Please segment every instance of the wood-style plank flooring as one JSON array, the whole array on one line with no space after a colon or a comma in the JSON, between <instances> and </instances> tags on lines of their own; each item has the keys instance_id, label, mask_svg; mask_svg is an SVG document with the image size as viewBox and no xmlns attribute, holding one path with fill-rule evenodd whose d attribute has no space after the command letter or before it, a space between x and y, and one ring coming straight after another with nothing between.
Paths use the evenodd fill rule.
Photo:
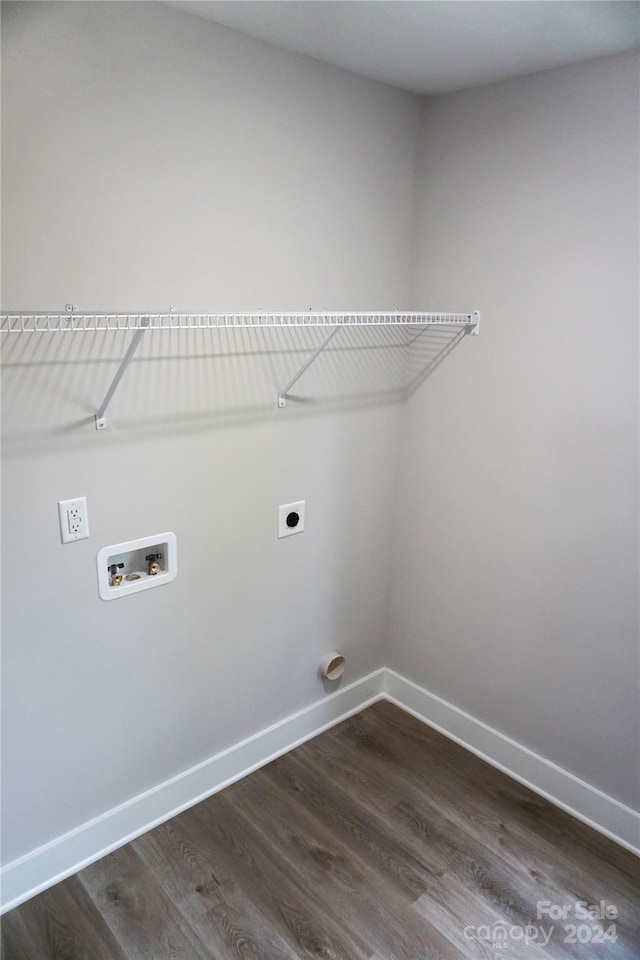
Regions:
<instances>
[{"instance_id":1,"label":"wood-style plank flooring","mask_svg":"<svg viewBox=\"0 0 640 960\"><path fill-rule=\"evenodd\" d=\"M7 914L2 921L2 960L304 960L453 960L477 958L632 960L640 958L640 860L387 702L380 702L147 834ZM598 923L575 915L575 903L615 907L618 917ZM541 901L568 913L564 920L536 916Z\"/></svg>"}]
</instances>

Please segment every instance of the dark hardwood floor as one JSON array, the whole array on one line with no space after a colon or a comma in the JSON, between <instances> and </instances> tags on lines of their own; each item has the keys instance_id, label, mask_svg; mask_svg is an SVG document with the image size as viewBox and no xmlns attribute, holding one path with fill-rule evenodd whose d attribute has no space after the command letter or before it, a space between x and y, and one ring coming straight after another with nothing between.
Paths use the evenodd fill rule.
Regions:
<instances>
[{"instance_id":1,"label":"dark hardwood floor","mask_svg":"<svg viewBox=\"0 0 640 960\"><path fill-rule=\"evenodd\" d=\"M640 958L640 860L389 703L382 701L182 814L7 914L2 921L3 960L243 960L370 960L457 960L461 958L631 960ZM580 915L582 901L617 913L600 921Z\"/></svg>"}]
</instances>

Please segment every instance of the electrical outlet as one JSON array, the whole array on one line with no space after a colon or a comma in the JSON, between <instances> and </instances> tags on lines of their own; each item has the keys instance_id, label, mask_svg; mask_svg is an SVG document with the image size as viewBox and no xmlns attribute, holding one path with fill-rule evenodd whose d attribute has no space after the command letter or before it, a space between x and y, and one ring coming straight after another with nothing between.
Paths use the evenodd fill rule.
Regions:
<instances>
[{"instance_id":1,"label":"electrical outlet","mask_svg":"<svg viewBox=\"0 0 640 960\"><path fill-rule=\"evenodd\" d=\"M86 497L58 502L61 538L62 544L88 538L89 534Z\"/></svg>"},{"instance_id":2,"label":"electrical outlet","mask_svg":"<svg viewBox=\"0 0 640 960\"><path fill-rule=\"evenodd\" d=\"M305 518L305 500L283 505L278 508L278 538L282 538L297 534L304 532Z\"/></svg>"}]
</instances>

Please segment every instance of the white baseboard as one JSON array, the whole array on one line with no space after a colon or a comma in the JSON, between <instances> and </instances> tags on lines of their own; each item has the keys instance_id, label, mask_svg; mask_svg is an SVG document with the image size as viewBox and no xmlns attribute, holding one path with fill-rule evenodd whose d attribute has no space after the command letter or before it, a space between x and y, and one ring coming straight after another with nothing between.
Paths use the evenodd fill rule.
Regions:
<instances>
[{"instance_id":1,"label":"white baseboard","mask_svg":"<svg viewBox=\"0 0 640 960\"><path fill-rule=\"evenodd\" d=\"M549 760L536 753L443 699L387 668L384 687L386 698L548 800L640 857L640 814Z\"/></svg>"},{"instance_id":2,"label":"white baseboard","mask_svg":"<svg viewBox=\"0 0 640 960\"><path fill-rule=\"evenodd\" d=\"M126 843L225 787L382 698L385 671L383 667L172 778L4 866L0 872L1 913L8 911Z\"/></svg>"},{"instance_id":3,"label":"white baseboard","mask_svg":"<svg viewBox=\"0 0 640 960\"><path fill-rule=\"evenodd\" d=\"M0 872L1 913L6 912L156 826L384 697L632 852L640 855L640 814L439 697L389 669L383 667L159 785L4 866Z\"/></svg>"}]
</instances>

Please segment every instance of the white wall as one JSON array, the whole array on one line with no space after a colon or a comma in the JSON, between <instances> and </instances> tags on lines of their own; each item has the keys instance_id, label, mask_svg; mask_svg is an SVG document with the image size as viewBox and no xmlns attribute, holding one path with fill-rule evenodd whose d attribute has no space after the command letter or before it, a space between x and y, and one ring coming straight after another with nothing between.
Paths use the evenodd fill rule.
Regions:
<instances>
[{"instance_id":1,"label":"white wall","mask_svg":"<svg viewBox=\"0 0 640 960\"><path fill-rule=\"evenodd\" d=\"M421 178L421 213L416 298L438 308L482 308L485 319L479 339L465 342L417 393L407 407L401 460L389 666L632 807L639 810L638 437L638 61L627 54L435 99L425 106Z\"/></svg>"},{"instance_id":2,"label":"white wall","mask_svg":"<svg viewBox=\"0 0 640 960\"><path fill-rule=\"evenodd\" d=\"M332 406L297 405L275 411L276 392L309 354L299 352L300 340L283 332L279 336L163 335L146 341L112 404L109 431L97 433L91 421L127 344L127 337L11 337L4 350L3 569L3 855L5 863L324 695L316 669L322 653L339 647L348 657L348 681L383 663L399 407L379 403L397 375L393 351L334 352L300 387L301 394L332 397ZM153 3L3 3L3 308L62 310L68 301L82 309L240 311L254 309L391 309L405 304L411 269L420 106L415 98ZM179 574L174 584L108 604L98 599L95 556L105 545L170 529L178 536ZM83 495L88 499L91 539L63 547L59 541L56 500ZM307 500L307 532L279 543L275 537L277 504L303 498ZM358 398L343 396L354 389L344 373L354 365Z\"/></svg>"},{"instance_id":3,"label":"white wall","mask_svg":"<svg viewBox=\"0 0 640 960\"><path fill-rule=\"evenodd\" d=\"M332 351L299 387L307 402L275 411L276 392L305 358L298 335L165 334L147 339L112 404L109 431L96 433L92 419L128 342L116 336L10 337L3 350L3 855L5 863L324 695L315 669L322 653L337 646L347 654L351 680L387 662L395 669L632 806L637 799L637 167L637 75L633 57L614 58L432 100L422 116L418 99L151 3L3 3L3 308L148 310L353 309L404 307L413 283L414 307L485 311L480 338L468 338L416 393L403 414L382 402L398 381L401 363L396 350ZM173 585L107 604L98 599L94 556L103 545L168 529L178 535L180 572ZM56 500L81 495L88 497L91 539L67 546L59 544ZM305 536L275 541L276 506L303 497L308 501ZM390 628L387 622L398 438L403 427ZM421 217L415 278L415 226ZM343 333L343 348L363 342Z\"/></svg>"}]
</instances>

